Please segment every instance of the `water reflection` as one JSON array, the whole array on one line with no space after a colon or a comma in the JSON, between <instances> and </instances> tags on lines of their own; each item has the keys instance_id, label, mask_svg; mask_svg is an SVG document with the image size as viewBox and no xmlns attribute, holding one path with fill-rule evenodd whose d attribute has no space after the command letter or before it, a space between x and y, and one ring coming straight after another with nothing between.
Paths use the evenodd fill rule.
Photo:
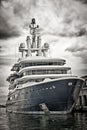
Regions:
<instances>
[{"instance_id":1,"label":"water reflection","mask_svg":"<svg viewBox=\"0 0 87 130\"><path fill-rule=\"evenodd\" d=\"M0 108L0 130L9 130L9 128L8 124L9 120L6 114L6 109L4 108Z\"/></svg>"},{"instance_id":2,"label":"water reflection","mask_svg":"<svg viewBox=\"0 0 87 130\"><path fill-rule=\"evenodd\" d=\"M31 129L36 130L40 130L44 129L49 130L64 130L62 129L67 130L78 130L82 129L80 130L85 130L87 127L84 126L86 125L85 122L86 124L85 119L85 115L78 114L70 115L66 116L68 115L57 115L53 116L55 115L48 116L44 115L40 116L32 116L20 114L10 114L9 117L9 125L10 129L14 129L13 130L16 128L17 130L21 129L22 130L26 130L24 129L28 130Z\"/></svg>"},{"instance_id":3,"label":"water reflection","mask_svg":"<svg viewBox=\"0 0 87 130\"><path fill-rule=\"evenodd\" d=\"M33 116L22 114L16 114L10 113L10 114L3 112L4 113L0 113L1 114L0 119L0 128L3 128L1 129L0 130L86 130L87 128L87 115L86 113L80 114L81 113L76 113L68 115L49 115L51 116L43 115L42 116L34 115Z\"/></svg>"}]
</instances>

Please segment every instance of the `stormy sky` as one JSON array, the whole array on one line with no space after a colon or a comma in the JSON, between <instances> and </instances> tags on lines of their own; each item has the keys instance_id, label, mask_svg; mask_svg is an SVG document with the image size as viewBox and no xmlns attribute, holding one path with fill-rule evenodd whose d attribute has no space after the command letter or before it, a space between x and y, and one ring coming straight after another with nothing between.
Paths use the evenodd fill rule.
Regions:
<instances>
[{"instance_id":1,"label":"stormy sky","mask_svg":"<svg viewBox=\"0 0 87 130\"><path fill-rule=\"evenodd\" d=\"M53 57L63 58L67 60L67 65L71 66L72 68L73 73L80 76L85 75L87 74L87 0L0 0L0 74L1 72L0 81L0 86L3 86L7 84L5 80L7 76L10 72L11 65L15 63L15 62L18 57L18 47L19 43L24 42L25 42L26 38L26 36L29 32L29 30L28 26L30 22L32 17L36 18L37 23L40 25L40 30L42 37L42 42L48 42L50 45L50 49L49 54Z\"/></svg>"}]
</instances>

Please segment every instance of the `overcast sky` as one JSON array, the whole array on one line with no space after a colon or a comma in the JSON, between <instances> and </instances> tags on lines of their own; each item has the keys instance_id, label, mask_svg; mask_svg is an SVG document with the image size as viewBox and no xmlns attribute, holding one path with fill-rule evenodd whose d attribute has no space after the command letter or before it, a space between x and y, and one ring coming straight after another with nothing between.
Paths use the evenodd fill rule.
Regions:
<instances>
[{"instance_id":1,"label":"overcast sky","mask_svg":"<svg viewBox=\"0 0 87 130\"><path fill-rule=\"evenodd\" d=\"M82 76L87 74L87 0L0 0L0 76L0 86L6 86L7 84L5 81L8 74L9 76L11 66L15 63L15 57L18 58L18 47L19 43L24 42L26 41L26 37L29 31L28 25L33 17L36 18L37 24L41 25L40 26L40 30L42 35L42 42L48 42L50 45L50 50L49 52L52 57L56 57L66 59L67 63L67 65L71 66L72 68L73 73L76 75Z\"/></svg>"}]
</instances>

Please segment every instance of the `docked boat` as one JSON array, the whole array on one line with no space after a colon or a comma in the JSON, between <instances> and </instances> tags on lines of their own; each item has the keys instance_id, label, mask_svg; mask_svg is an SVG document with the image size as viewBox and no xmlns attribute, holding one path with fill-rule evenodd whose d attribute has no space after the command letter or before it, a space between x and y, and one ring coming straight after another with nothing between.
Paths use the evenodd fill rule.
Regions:
<instances>
[{"instance_id":1,"label":"docked boat","mask_svg":"<svg viewBox=\"0 0 87 130\"><path fill-rule=\"evenodd\" d=\"M78 98L80 90L84 84L84 80L83 79L76 76L72 75L70 67L66 66L66 60L58 58L52 58L47 56L47 52L49 48L49 44L47 43L41 44L41 37L39 31L39 27L36 23L35 19L33 18L30 25L29 24L30 32L30 36L27 36L26 40L26 44L22 43L21 43L19 47L19 51L21 54L21 56L11 69L12 73L6 80L10 83L9 88L9 92L7 101L6 106L7 111L10 112L22 113L37 114L44 114L48 113L53 114L66 114L72 112Z\"/></svg>"}]
</instances>

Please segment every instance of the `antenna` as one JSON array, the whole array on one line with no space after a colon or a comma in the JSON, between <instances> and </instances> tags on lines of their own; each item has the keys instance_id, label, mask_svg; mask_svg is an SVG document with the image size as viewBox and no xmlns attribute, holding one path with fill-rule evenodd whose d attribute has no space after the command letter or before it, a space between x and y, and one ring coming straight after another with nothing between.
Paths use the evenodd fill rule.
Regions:
<instances>
[{"instance_id":1,"label":"antenna","mask_svg":"<svg viewBox=\"0 0 87 130\"><path fill-rule=\"evenodd\" d=\"M35 18L32 18L31 25L29 25L30 31L31 36L32 34L32 43L31 47L34 48L36 48L36 40L37 28L39 28L39 25L36 25L36 23Z\"/></svg>"},{"instance_id":2,"label":"antenna","mask_svg":"<svg viewBox=\"0 0 87 130\"><path fill-rule=\"evenodd\" d=\"M21 54L22 58L28 56L26 57L30 56L34 56L32 55L39 56L46 56L46 54L49 48L49 44L48 43L44 43L44 46L41 46L41 37L39 33L38 34L37 29L40 27L37 25L36 24L35 18L32 18L31 24L29 25L30 31L31 36L27 36L26 40L27 46L27 48L26 48L24 43L21 43L19 47L19 51L20 51L22 55ZM26 52L26 56L25 54Z\"/></svg>"}]
</instances>

